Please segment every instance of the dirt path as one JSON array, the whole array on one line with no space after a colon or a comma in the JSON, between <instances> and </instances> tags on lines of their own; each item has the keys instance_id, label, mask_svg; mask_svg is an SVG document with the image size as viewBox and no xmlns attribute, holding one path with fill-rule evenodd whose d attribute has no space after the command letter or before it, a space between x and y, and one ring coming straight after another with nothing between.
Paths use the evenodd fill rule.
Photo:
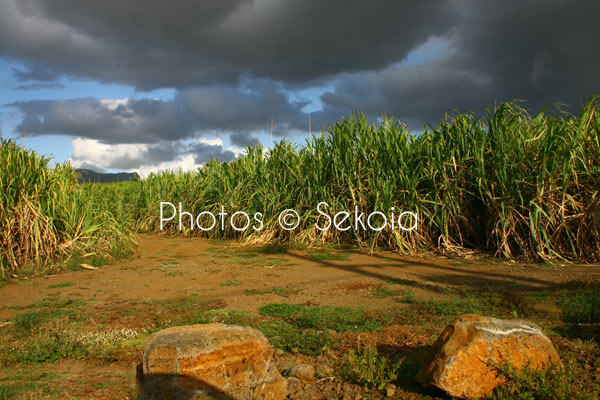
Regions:
<instances>
[{"instance_id":1,"label":"dirt path","mask_svg":"<svg viewBox=\"0 0 600 400\"><path fill-rule=\"evenodd\" d=\"M22 280L0 288L0 320L13 317L12 307L28 305L50 295L77 297L95 302L161 299L192 296L223 301L233 309L254 311L277 298L282 299L275 293L267 293L263 296L248 298L244 293L278 288L289 291L288 302L293 303L316 301L324 305L361 306L367 308L381 308L382 300L359 295L379 285L393 284L396 290L412 290L417 298L436 300L443 298L443 288L481 289L490 288L497 289L517 287L521 290L534 292L553 288L570 281L600 282L600 266L583 265L560 268L543 265L495 262L483 263L461 259L450 259L434 255L402 256L389 252L381 252L371 255L356 251L318 251L288 249L275 247L253 249L234 242L179 238L143 234L138 252L134 257L94 271L83 270L62 273L54 276Z\"/></svg>"},{"instance_id":2,"label":"dirt path","mask_svg":"<svg viewBox=\"0 0 600 400\"><path fill-rule=\"evenodd\" d=\"M478 259L448 258L435 255L403 256L383 251L373 255L354 249L303 249L280 246L248 247L237 242L151 235L141 235L139 251L132 257L94 270L81 269L50 276L15 280L0 287L0 354L12 359L0 373L0 400L5 389L19 398L133 398L141 345L150 332L165 327L214 317L229 323L245 323L259 316L260 307L274 303L313 306L343 306L374 314L382 323L383 331L357 335L348 331L339 333L341 347L337 358L343 357L345 346L355 346L356 340L369 341L401 353L419 356L453 315L471 313L526 317L548 329L559 324L558 298L565 292L600 283L600 265L557 267L539 264L509 263ZM116 338L128 346L96 346L84 353L56 351L56 342L47 345L48 337L87 334L97 339L98 332ZM310 387L299 391L290 398L305 399L320 391L329 390L333 399L349 388L346 383L334 386ZM411 382L398 391L396 398L432 398ZM298 354L287 353L279 362L323 362L323 355L308 356L300 349ZM378 398L376 394L358 386L354 389L357 398ZM38 340L42 344L29 348L26 343ZM592 346L590 352L598 356L600 351ZM53 358L47 355L54 351L58 354Z\"/></svg>"}]
</instances>

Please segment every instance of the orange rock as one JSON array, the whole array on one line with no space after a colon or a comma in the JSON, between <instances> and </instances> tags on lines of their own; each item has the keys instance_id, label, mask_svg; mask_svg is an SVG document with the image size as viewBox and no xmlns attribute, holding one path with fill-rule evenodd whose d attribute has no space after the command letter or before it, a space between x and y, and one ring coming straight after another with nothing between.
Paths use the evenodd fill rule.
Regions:
<instances>
[{"instance_id":1,"label":"orange rock","mask_svg":"<svg viewBox=\"0 0 600 400\"><path fill-rule=\"evenodd\" d=\"M552 342L537 325L521 320L503 320L475 315L465 315L458 318L445 328L435 343L428 358L417 375L417 380L424 385L438 387L451 396L459 398L482 398L490 395L496 387L504 382L498 375L497 370L493 365L509 362L515 369L520 370L528 364L532 371L553 363L561 362Z\"/></svg>"},{"instance_id":2,"label":"orange rock","mask_svg":"<svg viewBox=\"0 0 600 400\"><path fill-rule=\"evenodd\" d=\"M155 333L144 343L143 356L143 374L142 391L146 398L227 399L244 399L251 398L267 400L275 400L284 399L287 393L287 382L276 369L271 358L271 346L262 333L254 329L222 324L209 324L177 327L166 329Z\"/></svg>"}]
</instances>

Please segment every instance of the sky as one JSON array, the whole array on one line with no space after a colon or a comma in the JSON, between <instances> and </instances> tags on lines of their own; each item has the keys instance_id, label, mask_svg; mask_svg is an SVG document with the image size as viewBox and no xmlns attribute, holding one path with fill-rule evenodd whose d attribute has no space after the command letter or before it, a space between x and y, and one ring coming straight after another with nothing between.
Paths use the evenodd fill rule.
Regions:
<instances>
[{"instance_id":1,"label":"sky","mask_svg":"<svg viewBox=\"0 0 600 400\"><path fill-rule=\"evenodd\" d=\"M22 145L56 161L99 171L136 171L143 176L163 168L194 169L213 158L228 162L242 155L247 144L269 146L283 138L301 146L309 136L309 117L312 134L357 110L374 120L385 114L403 122L413 131L422 130L426 123L436 124L450 111L470 112L483 117L488 106L521 98L533 113L557 102L565 103L574 114L591 95L600 94L600 3L596 0L416 0L412 1L354 0L126 0L0 0L0 120L3 138L13 137Z\"/></svg>"}]
</instances>

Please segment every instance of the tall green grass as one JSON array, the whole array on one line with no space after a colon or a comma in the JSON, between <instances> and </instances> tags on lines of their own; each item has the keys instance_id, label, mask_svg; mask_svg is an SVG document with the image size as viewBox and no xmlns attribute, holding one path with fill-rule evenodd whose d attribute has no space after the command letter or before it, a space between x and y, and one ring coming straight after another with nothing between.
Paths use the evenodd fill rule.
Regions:
<instances>
[{"instance_id":1,"label":"tall green grass","mask_svg":"<svg viewBox=\"0 0 600 400\"><path fill-rule=\"evenodd\" d=\"M56 261L75 256L84 258L92 256L106 258L131 251L134 243L126 224L119 221L107 210L99 209L85 197L86 193L76 182L76 172L68 165L58 165L51 169L48 164L49 160L21 147L12 140L0 139L0 222L1 227L0 244L0 279L4 279L20 272L24 269L50 269L58 267Z\"/></svg>"},{"instance_id":2,"label":"tall green grass","mask_svg":"<svg viewBox=\"0 0 600 400\"><path fill-rule=\"evenodd\" d=\"M436 126L429 125L418 135L409 132L405 126L390 118L371 125L362 114L355 113L308 140L306 146L298 148L283 140L268 152L260 146L249 147L245 156L229 163L210 162L195 172L167 171L152 175L143 181L104 185L87 185L91 200L104 202L101 208L110 210L119 219L128 220L137 231L157 231L159 227L159 202L183 203L184 210L197 214L205 209L217 214L223 205L227 211L263 212L265 227L261 232L237 232L227 226L223 232L217 229L204 234L266 241L295 239L319 243L330 241L357 242L365 246L385 245L403 252L439 247L452 250L466 247L486 250L509 259L520 257L551 260L562 259L591 262L600 260L600 145L598 103L593 97L576 116L557 111L531 115L516 102L498 105L483 121L468 114L448 116ZM315 228L317 204L322 201L330 203L329 213L357 208L362 212L382 211L389 216L390 209L419 211L419 228L410 232L388 228L382 231L339 232L333 229L323 232ZM294 231L285 231L277 225L278 212L291 207L302 215L302 225ZM177 231L178 223L167 223L167 230Z\"/></svg>"},{"instance_id":3,"label":"tall green grass","mask_svg":"<svg viewBox=\"0 0 600 400\"><path fill-rule=\"evenodd\" d=\"M9 191L2 201L1 222L9 227L1 245L4 253L3 270L18 267L18 259L38 259L76 244L87 249L103 248L109 251L123 244L126 230L153 232L159 231L159 202L182 203L183 209L196 215L203 211L220 212L222 205L230 215L234 212L263 213L264 230L237 232L226 223L225 230L198 231L183 233L263 242L297 240L314 243L351 242L370 247L385 246L407 253L434 248L452 250L472 248L490 251L501 257L589 262L600 262L600 119L597 100L593 97L577 116L555 111L531 115L517 103L505 103L488 112L487 119L478 119L469 114L450 115L437 125L428 125L419 135L408 131L406 126L391 118L370 124L362 114L356 113L334 124L299 148L283 140L268 152L262 146L248 147L245 156L228 163L213 160L194 172L163 171L140 181L76 186L70 168L47 169L47 160L40 159L8 142L2 144L2 159L12 172L1 171L1 186ZM418 230L408 232L388 227L379 233L367 230L341 232L334 229L322 232L313 225L320 220L315 208L322 200L331 205L327 212L353 211L355 206L366 215L376 210L390 216L390 209L419 212ZM282 229L277 221L278 213L287 208L297 209L303 221L293 232ZM166 223L166 230L178 233L178 222ZM13 175L19 178L16 184L6 180Z\"/></svg>"}]
</instances>

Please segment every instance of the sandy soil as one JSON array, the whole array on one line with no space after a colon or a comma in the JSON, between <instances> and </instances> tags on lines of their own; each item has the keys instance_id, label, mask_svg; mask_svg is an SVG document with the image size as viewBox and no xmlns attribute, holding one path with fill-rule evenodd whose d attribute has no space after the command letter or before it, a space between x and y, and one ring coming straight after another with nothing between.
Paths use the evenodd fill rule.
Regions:
<instances>
[{"instance_id":1,"label":"sandy soil","mask_svg":"<svg viewBox=\"0 0 600 400\"><path fill-rule=\"evenodd\" d=\"M572 265L566 268L537 264L498 262L489 258L451 258L430 254L409 257L383 251L370 255L358 250L283 249L277 246L257 249L234 242L153 235L141 235L139 251L132 257L94 270L69 271L52 276L19 279L0 287L0 330L9 328L15 315L42 301L66 299L79 300L86 305L76 312L82 313L85 321L81 331L93 331L109 327L134 329L153 323L146 318L157 310L151 302L169 299L190 298L207 303L213 302L230 310L243 310L255 315L260 307L270 303L306 304L357 307L370 312L412 306L400 302L397 296L372 296L376 288L388 288L396 293L409 293L418 301L442 301L450 298L447 289L488 291L527 294L558 292L570 282L600 282L600 265ZM60 372L60 377L50 383L60 388L61 397L76 396L80 398L128 398L135 390L135 372L141 358L136 352L112 361L61 360L54 363L36 366L36 371L45 374ZM424 329L394 325L373 336L381 344L412 346L430 345L441 328L435 324ZM17 365L0 372L0 385L25 370L27 365ZM541 302L535 305L541 312L557 312L552 304ZM407 391L400 398L426 398L431 394ZM127 312L134 305L145 306L144 312L131 315ZM28 392L32 398L44 397L44 388ZM351 343L357 336L349 334L343 339ZM357 388L352 398L361 398Z\"/></svg>"},{"instance_id":2,"label":"sandy soil","mask_svg":"<svg viewBox=\"0 0 600 400\"><path fill-rule=\"evenodd\" d=\"M392 283L399 289L412 289L417 298L442 299L439 288L509 288L518 286L520 290L546 290L570 281L600 282L600 265L575 265L568 268L557 268L544 265L473 260L461 258L453 259L437 255L402 256L384 251L371 255L361 252L331 251L348 259L340 260L330 259L320 260L310 256L310 250L288 250L286 254L245 254L250 248L234 242L179 238L143 234L138 252L134 257L94 271L71 271L52 276L27 279L0 288L0 319L7 319L15 315L10 306L24 306L56 293L62 296L79 297L97 302L159 299L190 296L223 300L232 309L254 311L280 297L273 293L249 299L244 293L247 289L262 290L273 287L294 289L287 301L291 303L318 301L320 305L345 306L361 306L367 309L383 307L382 300L357 295L381 284ZM237 286L227 286L226 281L239 282ZM72 282L73 286L59 287Z\"/></svg>"}]
</instances>

